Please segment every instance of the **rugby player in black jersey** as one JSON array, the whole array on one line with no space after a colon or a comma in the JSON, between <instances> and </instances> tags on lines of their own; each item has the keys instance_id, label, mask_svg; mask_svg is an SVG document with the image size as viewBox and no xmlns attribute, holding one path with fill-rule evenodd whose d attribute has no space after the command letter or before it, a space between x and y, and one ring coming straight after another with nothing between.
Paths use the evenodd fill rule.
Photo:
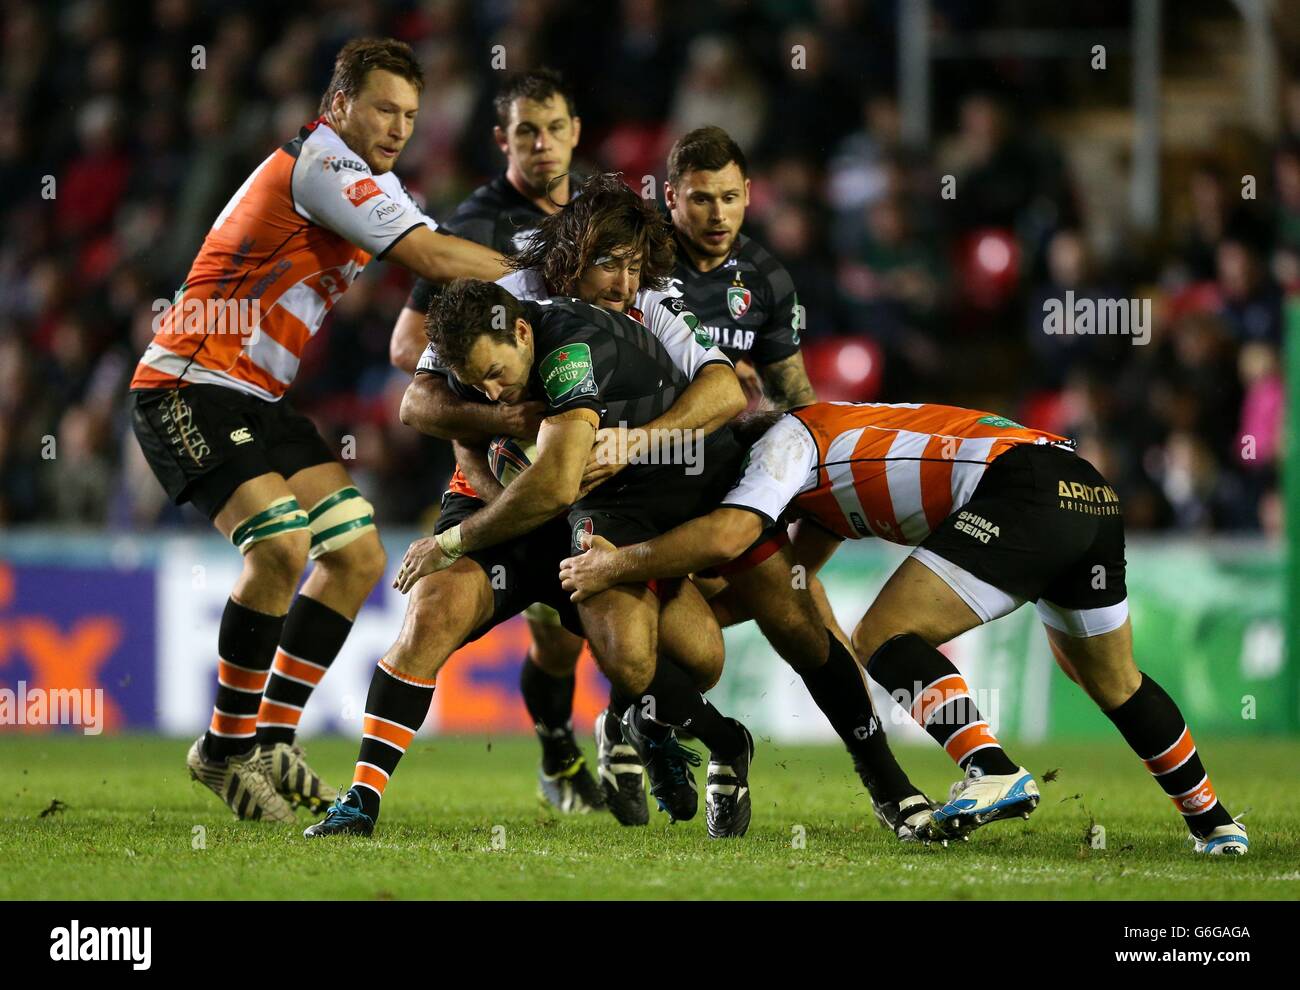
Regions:
<instances>
[{"instance_id":1,"label":"rugby player in black jersey","mask_svg":"<svg viewBox=\"0 0 1300 990\"><path fill-rule=\"evenodd\" d=\"M678 263L673 278L687 305L720 348L732 359L751 393L759 383L774 407L783 410L817 401L799 350L804 315L790 273L764 248L741 232L751 187L744 152L721 127L709 126L690 131L674 144L668 157L665 196L678 241Z\"/></svg>"},{"instance_id":2,"label":"rugby player in black jersey","mask_svg":"<svg viewBox=\"0 0 1300 990\"><path fill-rule=\"evenodd\" d=\"M507 256L518 253L527 243L530 232L546 216L560 209L570 198L570 164L581 133L581 121L575 112L574 97L558 72L544 68L509 76L493 100L497 118L492 137L507 161L505 171L470 194L440 226L450 234L488 246ZM428 280L417 279L392 334L389 357L395 366L412 373L425 349L424 318L436 287Z\"/></svg>"},{"instance_id":3,"label":"rugby player in black jersey","mask_svg":"<svg viewBox=\"0 0 1300 990\"><path fill-rule=\"evenodd\" d=\"M488 246L509 257L523 248L539 223L567 203L571 192L570 162L582 130L573 97L559 73L546 68L510 75L495 96L496 125L492 137L506 159L506 170L468 196L442 226L455 235ZM554 608L538 601L524 610L532 642L520 670L520 690L543 749L539 777L543 798L561 812L581 812L603 805L602 795L587 771L571 725L574 673L584 641L564 629ZM470 452L456 428L456 420L483 414L481 410L467 411L436 375L424 382L404 408L403 421L425 432L451 440L457 465L442 503L441 521L453 524L499 494L500 486L489 470L482 450ZM389 352L393 365L413 374L426 347L423 322L436 288L430 281L418 278L393 330ZM534 402L491 410L501 421L496 432L534 439L541 407Z\"/></svg>"},{"instance_id":4,"label":"rugby player in black jersey","mask_svg":"<svg viewBox=\"0 0 1300 990\"><path fill-rule=\"evenodd\" d=\"M832 618L819 618L817 605L830 615L821 582L814 577L802 595L791 588L790 569L796 562L791 547L764 542L746 563L728 569L729 590L710 600L720 620L731 624L758 614L760 625L779 654L800 673L818 705L844 740L883 823L903 839L911 838L911 809L928 810L929 801L910 783L890 753L853 658L848 639ZM637 249L630 234L639 225L656 227L654 206L643 200L617 176L596 174L585 180L570 203L539 225L528 248L509 262L517 271L500 282L519 299L538 299L567 294L634 316L672 350L684 341L705 344L694 314L675 315L672 304L682 304L659 290L674 265L671 237L650 238L644 250ZM614 690L609 707L596 718L598 777L608 808L622 824L641 824L647 819L639 758L623 740L619 720L634 701ZM607 455L588 467L584 482L603 480L615 470L613 457ZM616 427L598 431L597 448L618 449ZM543 767L542 788L564 788L569 778L548 779ZM439 529L448 528L462 517L439 521ZM565 699L564 713L571 712L571 701Z\"/></svg>"},{"instance_id":5,"label":"rugby player in black jersey","mask_svg":"<svg viewBox=\"0 0 1300 990\"><path fill-rule=\"evenodd\" d=\"M534 462L492 503L436 537L417 541L408 550L394 585L413 595L399 641L377 667L368 697L361 748L352 787L308 836L372 832L387 781L430 708L436 671L464 640L540 597L564 610L568 602L553 575L539 576L537 564L573 551L579 534L599 534L617 544L645 539L716 503L739 465L741 452L729 430L716 430L740 408L739 386L733 382L737 400L712 417L702 440L677 411L694 386L660 340L632 319L568 298L523 303L497 284L462 279L432 304L426 331L454 389L469 399L474 389L494 402L514 404L534 398L546 404ZM687 729L710 748L705 817L713 837L743 836L749 824L748 768L754 742L741 724L718 713L699 693L721 672L722 640L706 604L690 581L617 587L580 605L577 615L604 672L625 693L640 700L624 715L623 736L638 751L650 777L652 792L675 821L693 817L698 800L689 765L696 762L671 734L674 727ZM586 494L580 488L600 424L621 423L678 440L668 456L625 466L618 475ZM536 531L561 544L518 556L519 538ZM500 548L504 582L489 580L492 548ZM668 611L680 614L676 633L669 629ZM563 530L547 525L567 513Z\"/></svg>"},{"instance_id":6,"label":"rugby player in black jersey","mask_svg":"<svg viewBox=\"0 0 1300 990\"><path fill-rule=\"evenodd\" d=\"M722 423L727 412L743 405L742 393L729 363L718 348L701 346L697 322L680 300L664 291L674 263L672 228L653 203L640 198L616 175L596 174L586 179L571 202L538 225L528 248L510 262L518 270L500 282L519 300L540 300L556 295L575 297L637 320L666 347L678 366L694 384L676 405L676 414L693 427ZM535 640L548 663L544 677L537 662L526 665L520 683L544 753L537 780L544 798L562 812L581 812L604 805L623 825L644 825L649 820L639 755L623 741L619 720L635 699L615 694L596 722L599 788L591 778L571 730L574 676L583 640L564 629L557 612L540 600L523 613L545 633ZM518 407L488 402L479 391L446 399L450 374L439 368L430 347L403 401L402 420L425 434L461 441L461 466L486 473L486 443L499 430L503 414ZM606 480L618 471L619 430L603 428L583 481L588 488ZM454 481L445 495L435 534L452 527L500 492L499 484L479 499L461 494ZM548 549L519 551L549 583L551 576L540 561ZM525 440L535 440L536 423Z\"/></svg>"}]
</instances>

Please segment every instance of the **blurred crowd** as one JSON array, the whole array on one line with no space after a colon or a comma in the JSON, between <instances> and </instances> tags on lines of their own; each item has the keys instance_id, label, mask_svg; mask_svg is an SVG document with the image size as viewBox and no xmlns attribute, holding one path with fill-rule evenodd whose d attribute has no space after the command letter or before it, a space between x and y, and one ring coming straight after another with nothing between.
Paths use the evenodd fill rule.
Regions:
<instances>
[{"instance_id":1,"label":"blurred crowd","mask_svg":"<svg viewBox=\"0 0 1300 990\"><path fill-rule=\"evenodd\" d=\"M1300 87L1286 91L1281 139L1166 167L1162 230L1100 248L1063 150L1039 121L1079 96L1069 77L1039 64L953 69L936 75L934 140L922 151L904 145L896 96L896 4L866 0L624 0L596 6L577 2L320 0L276 7L237 2L83 0L61 4L4 4L0 166L0 524L50 522L131 527L198 524L196 512L171 508L143 462L124 415L126 382L149 337L156 304L179 287L208 226L248 172L314 115L336 51L350 36L393 35L413 44L426 70L421 117L397 170L437 218L503 166L490 134L500 52L509 71L549 64L569 78L583 122L580 164L661 180L672 138L703 123L722 125L749 152L754 190L745 228L788 266L806 310L806 358L814 384L828 397L975 404L1072 437L1120 491L1133 529L1278 531L1283 386L1280 353L1287 293L1300 290ZM410 283L394 266L374 264L340 302L307 352L291 399L355 456L349 467L385 522L418 522L434 507L451 466L447 447L399 425L396 412L406 381L388 365L388 337ZM1044 303L1071 291L1074 299L1140 298L1153 301L1151 338L1045 333ZM937 31L955 33L996 25L999 3L934 2ZM1124 27L1130 5L1107 0L1073 16L1101 27ZM1243 158L1258 187L1243 197Z\"/></svg>"}]
</instances>

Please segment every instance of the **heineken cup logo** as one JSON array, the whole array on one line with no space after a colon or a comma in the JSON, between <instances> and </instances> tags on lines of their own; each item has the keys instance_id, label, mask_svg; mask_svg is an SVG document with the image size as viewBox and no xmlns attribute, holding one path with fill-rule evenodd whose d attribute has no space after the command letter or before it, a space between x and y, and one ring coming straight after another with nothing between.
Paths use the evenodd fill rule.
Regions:
<instances>
[{"instance_id":1,"label":"heineken cup logo","mask_svg":"<svg viewBox=\"0 0 1300 990\"><path fill-rule=\"evenodd\" d=\"M540 374L544 390L553 403L558 403L577 396L593 394L597 391L595 383L592 358L589 346L584 343L576 343L556 349L544 357L540 364Z\"/></svg>"}]
</instances>

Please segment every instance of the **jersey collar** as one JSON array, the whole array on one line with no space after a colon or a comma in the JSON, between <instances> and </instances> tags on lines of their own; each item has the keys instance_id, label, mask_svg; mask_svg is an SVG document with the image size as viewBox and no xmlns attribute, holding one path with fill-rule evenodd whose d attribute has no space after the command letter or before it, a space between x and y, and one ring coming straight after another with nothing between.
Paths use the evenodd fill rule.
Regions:
<instances>
[{"instance_id":1,"label":"jersey collar","mask_svg":"<svg viewBox=\"0 0 1300 990\"><path fill-rule=\"evenodd\" d=\"M547 216L535 203L523 194L509 181L507 173L503 170L492 182L504 199L512 200L519 206L541 217Z\"/></svg>"}]
</instances>

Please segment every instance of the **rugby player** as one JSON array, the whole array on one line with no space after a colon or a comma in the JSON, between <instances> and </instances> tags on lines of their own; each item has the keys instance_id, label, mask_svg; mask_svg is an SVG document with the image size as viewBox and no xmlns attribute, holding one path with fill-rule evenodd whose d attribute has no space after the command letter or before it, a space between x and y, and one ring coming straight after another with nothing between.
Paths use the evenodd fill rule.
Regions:
<instances>
[{"instance_id":1,"label":"rugby player","mask_svg":"<svg viewBox=\"0 0 1300 990\"><path fill-rule=\"evenodd\" d=\"M435 353L462 388L477 389L494 402L517 403L535 395L547 404L534 460L492 503L433 538L416 541L408 550L394 584L405 593L414 590L399 642L377 667L367 702L366 726L353 787L307 835L372 832L384 788L431 702L436 671L460 642L462 624L491 622L514 599L513 609L546 593L559 607L569 607L557 581L529 580L538 561L561 559L557 551L503 564L504 581L489 582L482 550L517 547L525 534L546 529L571 553L577 534L597 532L621 542L648 538L715 503L738 468L740 451L728 429L711 432L694 452L680 448L668 462L627 465L618 478L584 494L582 479L602 420L678 433L685 427L677 399L695 386L658 339L633 320L571 298L522 303L498 284L458 279L431 306L427 332ZM695 815L697 795L685 750L673 739L672 728L687 728L710 749L705 813L711 837L742 836L750 823L749 767L754 741L741 723L724 717L701 696L721 670L721 634L700 594L689 581L615 587L578 607L578 618L601 668L616 686L639 701L624 715L623 734L647 768L652 792L675 821ZM705 643L715 660L706 678L686 672L684 652L669 645L667 613L676 608L688 637ZM732 374L735 401L712 417L715 428L731 419L744 400ZM563 530L545 525L567 513Z\"/></svg>"},{"instance_id":2,"label":"rugby player","mask_svg":"<svg viewBox=\"0 0 1300 990\"><path fill-rule=\"evenodd\" d=\"M673 144L668 157L665 197L676 235L679 256L672 283L714 343L733 361L751 402L760 400L765 407L785 410L817 402L800 350L800 335L807 323L790 274L764 247L741 232L750 195L747 160L740 146L720 127L709 126L690 131ZM927 801L908 781L890 754L878 719L868 741L860 718L872 718L869 697L851 687L855 672L848 656L848 639L833 615L820 582L813 577L808 588L823 624L807 629L801 640L791 640L771 610L755 607L763 600L779 594L796 614L808 604L782 591L790 583L778 573L788 562L782 551L766 566L746 575L739 588L703 576L698 581L723 624L762 614L767 622L768 637L780 654L802 674L817 703L839 729L881 821L905 839L912 835L906 819L916 820ZM832 713L829 706L847 693L856 700L858 719ZM832 687L830 670L822 670L831 649L831 668L840 675ZM818 646L827 631L839 642Z\"/></svg>"},{"instance_id":3,"label":"rugby player","mask_svg":"<svg viewBox=\"0 0 1300 990\"><path fill-rule=\"evenodd\" d=\"M885 824L905 839L912 837L908 822L931 805L895 763L843 633L833 621L811 621L824 596L814 576L812 583L816 590L802 595L790 583L791 550L783 547L769 557L767 549L758 552L725 597L734 622L737 608L756 616L778 650L803 676L818 704L840 732ZM649 248L643 253L604 232L605 225L617 217L652 216L652 208L615 176L595 176L587 180L569 206L541 223L528 249L508 262L520 271L501 281L517 298L541 298L556 294L573 295L634 316L667 343L668 336L656 323L666 318L671 323L682 302L654 289L665 280L657 274L672 251ZM628 825L627 809L645 805L636 753L621 740L620 717L634 701L613 690L609 708L597 717L598 767L608 805L618 819ZM603 428L583 481L588 487L601 483L621 468L612 452L626 448L617 428ZM686 313L688 325L702 346L712 345L692 314ZM798 624L782 615L791 608L808 623ZM583 264L583 252L601 263Z\"/></svg>"},{"instance_id":4,"label":"rugby player","mask_svg":"<svg viewBox=\"0 0 1300 990\"><path fill-rule=\"evenodd\" d=\"M673 279L689 310L698 316L705 331L734 363L751 393L761 389L774 407L783 410L817 401L799 349L804 317L790 273L764 248L741 232L750 193L747 162L743 151L721 127L709 126L690 131L673 144L668 157L665 198L676 234L679 256Z\"/></svg>"},{"instance_id":5,"label":"rugby player","mask_svg":"<svg viewBox=\"0 0 1300 990\"><path fill-rule=\"evenodd\" d=\"M511 256L527 245L538 224L570 201L570 163L582 129L572 94L559 74L546 68L509 76L493 99L497 118L492 137L506 159L505 172L474 191L440 227ZM544 798L560 812L583 812L603 805L602 793L591 778L571 726L576 667L584 641L564 629L554 608L537 601L524 610L532 642L520 668L520 690L542 748L538 782ZM468 408L436 375L423 381L404 406L403 421L429 434L450 439L458 463L442 502L440 526L450 527L500 493L501 487L488 469L482 446L471 454L455 425L474 418L477 436L496 419L496 433L535 439L541 404ZM389 349L392 363L408 373L414 373L427 346L423 323L437 286L428 280L418 279L394 328ZM644 794L631 814L642 819L646 816Z\"/></svg>"},{"instance_id":6,"label":"rugby player","mask_svg":"<svg viewBox=\"0 0 1300 990\"><path fill-rule=\"evenodd\" d=\"M193 503L243 554L243 569L223 612L218 639L218 687L210 727L189 749L187 768L240 817L292 821L294 805L315 806L336 796L308 766L294 738L303 707L339 650L362 603L385 569L385 558L369 505L312 424L284 399L305 348L327 314L372 257L387 258L435 282L461 275L499 277L504 270L501 254L437 231L391 171L415 125L423 79L410 47L394 40L358 39L340 50L317 118L257 167L218 215L173 303L158 319L157 330L131 381L133 428L147 460L173 501ZM298 592L308 559L316 563Z\"/></svg>"},{"instance_id":7,"label":"rugby player","mask_svg":"<svg viewBox=\"0 0 1300 990\"><path fill-rule=\"evenodd\" d=\"M574 98L560 74L547 68L509 75L493 99L497 120L492 137L506 160L506 171L472 192L439 227L448 232L491 248L507 256L520 252L529 242L531 233L544 217L558 211L570 199L570 164L581 134L581 121L575 110ZM437 285L422 277L416 281L391 335L390 356L393 365L413 374L427 346L423 323Z\"/></svg>"},{"instance_id":8,"label":"rugby player","mask_svg":"<svg viewBox=\"0 0 1300 990\"><path fill-rule=\"evenodd\" d=\"M657 337L693 384L674 404L675 414L690 426L712 430L744 403L728 361L718 349L699 343L698 323L678 300L662 291L674 265L671 229L651 203L642 200L614 174L588 177L570 203L537 226L526 250L508 261L517 270L501 282L518 300L542 300L554 295L570 296L635 318ZM555 610L541 602L524 611L535 625L548 631L539 642L567 644L562 656L551 660L549 689L524 694L544 748L538 781L549 803L566 812L605 806L624 825L643 825L649 821L639 755L621 739L620 718L635 699L618 696L597 721L599 789L591 779L572 735L571 721L574 674L583 640L564 629ZM438 368L431 346L403 402L402 420L428 434L461 440L460 462L471 470L487 473L485 446L501 413L515 407L487 403L483 394L471 389L459 399L453 374ZM582 482L591 489L618 471L619 430L601 429ZM459 494L453 480L435 530L438 534L456 525L484 503ZM557 579L537 547L520 551L531 562L536 579L553 584ZM499 494L500 486L494 484L487 501ZM543 607L553 619L537 615Z\"/></svg>"},{"instance_id":9,"label":"rugby player","mask_svg":"<svg viewBox=\"0 0 1300 990\"><path fill-rule=\"evenodd\" d=\"M1182 814L1199 853L1243 855L1249 847L1246 831L1218 800L1179 708L1166 692L1135 665L1125 585L1124 537L1119 497L1065 438L1022 426L995 414L938 405L821 403L756 420L769 427L753 445L743 473L717 509L643 545L618 548L593 537L590 550L563 562L561 576L577 600L616 584L686 573L733 559L786 514L812 522L806 558L819 567L842 540L874 536L917 548L890 578L853 632L853 643L869 674L897 698L908 698L911 715L965 772L948 799L919 830L923 838L959 837L988 822L1030 814L1040 795L1032 775L1008 756L976 708L964 678L937 648L962 633L1034 600L1057 662L1111 720Z\"/></svg>"},{"instance_id":10,"label":"rugby player","mask_svg":"<svg viewBox=\"0 0 1300 990\"><path fill-rule=\"evenodd\" d=\"M702 311L701 332L738 364L736 370L749 390L763 391L750 364L757 364L770 403L781 409L816 401L798 349L803 317L790 275L766 250L740 233L750 192L744 153L721 128L712 127L693 130L675 144L669 156L665 194L677 241L677 261L670 292L683 295L687 311ZM609 707L597 717L596 732L602 787L615 815L624 821L621 807L637 808L640 774L635 772L635 759L619 741L619 716L628 701L615 691ZM574 668L582 645L575 641L564 648L564 633L553 624L546 670L556 673ZM558 235L532 245L523 267L558 269L567 235ZM731 608L734 598L718 581L700 581L707 595L716 597L715 610ZM831 629L847 642L825 602L820 584L812 592ZM571 712L572 686L566 699L559 689L548 693L556 710ZM544 625L529 616L535 644ZM608 298L617 306L620 289L614 288ZM615 461L605 458L605 472L614 469ZM612 764L624 770L615 776L608 771ZM579 296L572 285L564 291Z\"/></svg>"}]
</instances>

